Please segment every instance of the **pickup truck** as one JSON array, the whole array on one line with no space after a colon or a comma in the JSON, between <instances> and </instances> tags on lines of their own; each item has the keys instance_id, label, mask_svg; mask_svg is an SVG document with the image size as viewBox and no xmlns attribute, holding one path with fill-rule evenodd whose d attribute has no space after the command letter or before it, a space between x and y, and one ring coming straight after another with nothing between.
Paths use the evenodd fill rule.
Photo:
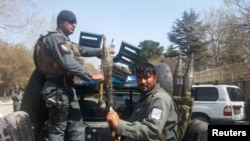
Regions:
<instances>
[{"instance_id":1,"label":"pickup truck","mask_svg":"<svg viewBox=\"0 0 250 141\"><path fill-rule=\"evenodd\" d=\"M98 105L98 99L99 95L97 91L95 92L88 92L88 90L94 90L91 88L87 90L85 86L85 88L81 90L81 87L76 87L77 91L77 93L82 94L84 93L84 98L79 99L80 106L84 119L84 123L85 123L87 127L85 133L86 139L84 140L89 141L101 141L105 138L106 139L108 138L109 132L108 134L109 128L105 118L106 118L106 114L108 111L107 101L106 96L105 98L106 93L104 93L103 103L101 107L99 106ZM113 108L117 111L120 116L121 119L125 119L130 115L132 111L133 103L139 99L139 94L136 89L136 87L130 86L125 86L123 87L114 87L115 90L113 98L114 98L114 103Z\"/></svg>"},{"instance_id":2,"label":"pickup truck","mask_svg":"<svg viewBox=\"0 0 250 141\"><path fill-rule=\"evenodd\" d=\"M136 89L136 85L134 77L131 72L131 68L135 68L138 57L141 49L124 41L122 41L118 54L113 57L113 63L114 61L112 72L112 80L114 92L113 95L113 107L119 114L121 119L126 119L130 115L132 111L133 103L139 99L139 94ZM95 141L108 140L109 136L109 128L105 118L107 113L109 109L107 95L104 87L103 101L101 106L98 105L99 92L96 88L98 82L92 81L87 83L83 82L80 84L75 86L76 91L79 97L79 102L82 113L84 118L84 122L87 126L86 131L86 135L85 141ZM85 46L97 48L101 47L103 35L96 34L87 32L80 32L80 39L79 44ZM123 66L127 66L127 68L121 67Z\"/></svg>"}]
</instances>

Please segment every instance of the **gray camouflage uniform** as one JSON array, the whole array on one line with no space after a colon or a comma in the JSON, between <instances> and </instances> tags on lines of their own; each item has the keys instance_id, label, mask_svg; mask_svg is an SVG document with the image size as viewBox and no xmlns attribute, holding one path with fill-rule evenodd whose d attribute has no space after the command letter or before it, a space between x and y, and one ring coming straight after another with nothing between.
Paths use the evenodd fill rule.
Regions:
<instances>
[{"instance_id":1,"label":"gray camouflage uniform","mask_svg":"<svg viewBox=\"0 0 250 141\"><path fill-rule=\"evenodd\" d=\"M57 102L59 91L60 89L62 103L59 107L55 105L51 104L47 102L47 106L49 109L49 140L60 141L64 140L64 135L68 137L65 138L69 140L80 141L85 141L85 129L77 97L73 86L72 88L74 75L87 81L91 80L92 75L79 64L71 53L66 50L63 50L62 45L67 41L69 41L69 38L63 34L63 33L59 28L55 33L51 34L46 37L45 46L47 53L51 54L59 65L70 74L66 76L66 86L64 82L65 75L55 74L46 74L46 81L42 90L42 94L45 100L49 98ZM97 56L101 54L101 48L90 48L78 46L81 56L88 57L93 56Z\"/></svg>"},{"instance_id":2,"label":"gray camouflage uniform","mask_svg":"<svg viewBox=\"0 0 250 141\"><path fill-rule=\"evenodd\" d=\"M154 89L149 92L141 97L134 107L133 112L129 119L125 121L121 119L116 130L116 134L127 137L124 139L127 141L136 141L134 140L143 141L156 141L161 140L161 132L167 137L167 141L176 141L177 135L177 124L178 120L177 115L177 109L175 104L172 98L161 88L158 83L154 88Z\"/></svg>"}]
</instances>

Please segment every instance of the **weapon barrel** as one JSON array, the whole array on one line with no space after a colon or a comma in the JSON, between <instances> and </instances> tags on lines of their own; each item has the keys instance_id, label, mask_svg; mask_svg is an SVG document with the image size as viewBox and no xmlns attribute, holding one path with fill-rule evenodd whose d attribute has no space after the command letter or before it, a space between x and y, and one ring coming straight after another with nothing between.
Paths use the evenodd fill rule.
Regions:
<instances>
[{"instance_id":1,"label":"weapon barrel","mask_svg":"<svg viewBox=\"0 0 250 141\"><path fill-rule=\"evenodd\" d=\"M114 89L112 88L108 88L107 90L106 88L106 93L108 101L107 100L108 107L113 109L114 102L113 98L114 100L113 95L114 97Z\"/></svg>"}]
</instances>

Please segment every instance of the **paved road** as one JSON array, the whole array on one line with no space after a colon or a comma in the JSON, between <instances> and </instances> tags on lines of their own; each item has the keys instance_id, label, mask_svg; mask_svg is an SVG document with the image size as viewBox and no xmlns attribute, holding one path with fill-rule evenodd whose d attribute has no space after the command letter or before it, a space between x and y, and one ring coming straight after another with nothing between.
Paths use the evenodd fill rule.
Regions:
<instances>
[{"instance_id":1,"label":"paved road","mask_svg":"<svg viewBox=\"0 0 250 141\"><path fill-rule=\"evenodd\" d=\"M13 110L12 100L8 101L0 101L0 117L2 117L14 111Z\"/></svg>"}]
</instances>

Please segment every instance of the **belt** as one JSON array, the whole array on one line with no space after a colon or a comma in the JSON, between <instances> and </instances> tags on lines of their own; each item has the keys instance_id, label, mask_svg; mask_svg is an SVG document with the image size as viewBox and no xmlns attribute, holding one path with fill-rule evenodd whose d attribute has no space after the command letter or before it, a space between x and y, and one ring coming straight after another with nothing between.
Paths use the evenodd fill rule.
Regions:
<instances>
[{"instance_id":1,"label":"belt","mask_svg":"<svg viewBox=\"0 0 250 141\"><path fill-rule=\"evenodd\" d=\"M68 76L64 74L47 74L46 77L48 81L58 84L64 86L64 87L73 86L73 84L70 79L69 77L68 79Z\"/></svg>"},{"instance_id":2,"label":"belt","mask_svg":"<svg viewBox=\"0 0 250 141\"><path fill-rule=\"evenodd\" d=\"M62 78L67 76L64 74L46 74L46 78L49 78L47 79L52 78Z\"/></svg>"}]
</instances>

